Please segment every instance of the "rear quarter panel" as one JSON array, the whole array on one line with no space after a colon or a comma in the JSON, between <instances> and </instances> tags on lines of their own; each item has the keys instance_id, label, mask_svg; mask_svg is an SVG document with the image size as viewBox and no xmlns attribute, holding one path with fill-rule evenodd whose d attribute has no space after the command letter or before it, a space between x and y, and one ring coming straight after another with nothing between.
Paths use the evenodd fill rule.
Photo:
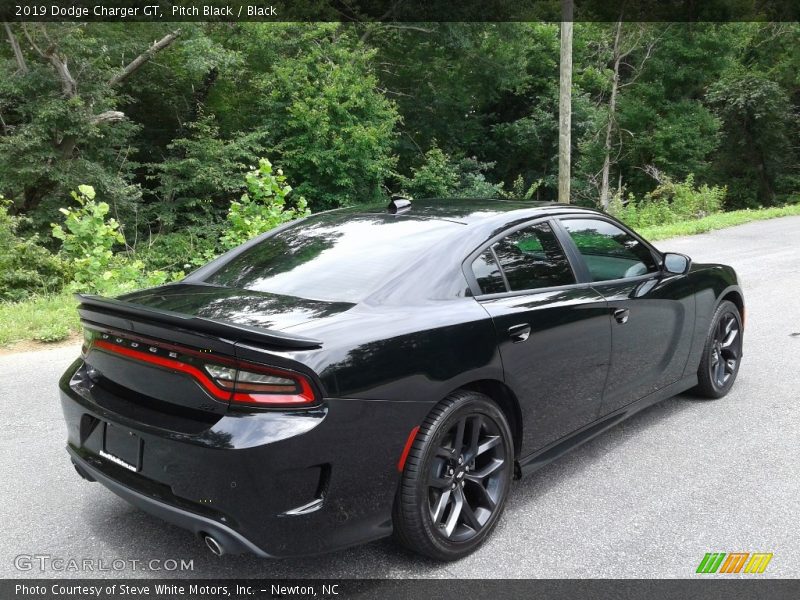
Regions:
<instances>
[{"instance_id":1,"label":"rear quarter panel","mask_svg":"<svg viewBox=\"0 0 800 600\"><path fill-rule=\"evenodd\" d=\"M304 363L317 372L329 397L400 401L408 400L436 403L454 389L477 379L504 379L491 319L473 298L457 298L447 300L423 302L410 306L385 306L358 307L339 318L298 333L316 336L324 341L322 349L290 353L292 358Z\"/></svg>"}]
</instances>

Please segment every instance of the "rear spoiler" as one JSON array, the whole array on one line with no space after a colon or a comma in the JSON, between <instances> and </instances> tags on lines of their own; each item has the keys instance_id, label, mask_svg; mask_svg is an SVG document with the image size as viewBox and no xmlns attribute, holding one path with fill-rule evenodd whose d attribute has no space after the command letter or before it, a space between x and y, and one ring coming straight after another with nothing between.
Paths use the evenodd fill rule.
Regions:
<instances>
[{"instance_id":1,"label":"rear spoiler","mask_svg":"<svg viewBox=\"0 0 800 600\"><path fill-rule=\"evenodd\" d=\"M115 316L122 316L156 323L167 324L187 330L209 334L225 339L274 346L290 349L307 349L321 347L322 341L315 339L282 332L189 315L166 310L157 309L134 303L95 295L75 294L75 298L79 301L78 312L83 320L96 321L92 316L97 314Z\"/></svg>"}]
</instances>

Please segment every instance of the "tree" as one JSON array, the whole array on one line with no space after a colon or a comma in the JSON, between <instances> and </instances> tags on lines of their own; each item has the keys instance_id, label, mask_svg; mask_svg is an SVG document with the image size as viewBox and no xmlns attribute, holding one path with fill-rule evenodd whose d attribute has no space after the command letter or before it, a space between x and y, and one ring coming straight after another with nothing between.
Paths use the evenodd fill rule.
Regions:
<instances>
[{"instance_id":1,"label":"tree","mask_svg":"<svg viewBox=\"0 0 800 600\"><path fill-rule=\"evenodd\" d=\"M800 121L797 104L800 97L800 56L797 51L800 40L800 25L792 23L757 24L744 22L735 26L737 35L732 53L735 58L717 80L708 87L705 98L721 124L721 143L715 156L712 171L715 178L729 187L728 205L738 207L753 207L783 201L800 192L800 158L796 141L800 135Z\"/></svg>"},{"instance_id":2,"label":"tree","mask_svg":"<svg viewBox=\"0 0 800 600\"><path fill-rule=\"evenodd\" d=\"M617 124L617 97L620 89L628 86L635 82L652 53L658 38L651 40L643 45L642 56L638 65L633 65L625 61L642 45L647 33L646 25L639 24L637 33L633 35L631 40L627 42L627 47L623 47L622 39L623 27L623 22L620 18L614 28L614 38L611 59L612 64L611 85L608 103L607 118L605 133L603 166L601 172L601 180L599 198L600 205L603 210L608 210L610 197L609 190L609 180L611 165L617 161L612 158L613 140ZM626 83L621 83L621 67L627 67L628 79Z\"/></svg>"},{"instance_id":3,"label":"tree","mask_svg":"<svg viewBox=\"0 0 800 600\"><path fill-rule=\"evenodd\" d=\"M553 71L548 68L554 57L550 55L550 37L555 28L550 24L528 23L421 23L411 27L401 24L368 25L372 34L368 39L376 52L374 64L381 92L392 100L402 118L397 121L393 149L398 158L397 171L406 175L434 145L455 160L475 156L482 162L496 163L491 175L501 179L509 169L512 179L524 168L539 169L539 155L524 157L527 148L509 147L504 134L494 131L497 125L511 122L529 113L530 107L527 96L547 102L551 93L542 94L542 89L553 82ZM543 70L547 75L540 78L538 71L532 76L530 69Z\"/></svg>"},{"instance_id":4,"label":"tree","mask_svg":"<svg viewBox=\"0 0 800 600\"><path fill-rule=\"evenodd\" d=\"M560 72L559 111L559 172L558 201L564 203L570 203L571 153L571 105L572 83L572 64L573 0L562 0L561 46L560 53Z\"/></svg>"},{"instance_id":5,"label":"tree","mask_svg":"<svg viewBox=\"0 0 800 600\"><path fill-rule=\"evenodd\" d=\"M800 94L797 23L575 23L570 53L571 18L563 16L563 27L556 23L182 23L179 37L173 27L157 23L7 23L2 26L0 50L0 193L13 200L9 215L22 216L15 234L22 238L52 222L72 190L83 184L94 186L131 245L145 238L167 265L198 243L204 247L218 240L231 200L241 197L243 175L264 155L285 170L312 210L383 200L402 189L418 195L511 195L605 205L616 191L642 198L659 186L653 172L683 182L693 173L695 185L728 186L728 206L752 206L791 199L800 187L798 151Z\"/></svg>"},{"instance_id":6,"label":"tree","mask_svg":"<svg viewBox=\"0 0 800 600\"><path fill-rule=\"evenodd\" d=\"M244 173L252 169L258 156L266 152L266 132L258 130L225 138L220 132L215 116L201 113L197 121L186 125L187 136L175 140L167 146L169 155L165 160L148 165L153 178L159 183L153 192L156 199L152 204L153 213L148 221L167 231L184 226L201 226L221 217L228 208L231 199L237 197L244 188Z\"/></svg>"},{"instance_id":7,"label":"tree","mask_svg":"<svg viewBox=\"0 0 800 600\"><path fill-rule=\"evenodd\" d=\"M596 23L581 24L576 60L582 66L576 71L577 89L585 90L591 103L584 135L579 137L575 180L578 184L577 197L589 204L604 203L613 196L611 188L641 196L652 190L658 183L651 177L652 167L676 180L683 180L693 173L699 183L710 182L711 173L710 165L720 141L720 119L714 115L705 97L708 85L719 78L730 63L732 44L738 34L735 27L712 24L652 24L623 22L612 26Z\"/></svg>"},{"instance_id":8,"label":"tree","mask_svg":"<svg viewBox=\"0 0 800 600\"><path fill-rule=\"evenodd\" d=\"M31 213L39 227L48 223L61 200L78 182L91 181L118 207L138 198L138 191L130 186L126 176L136 166L129 160L131 139L137 128L118 107L122 102L121 86L157 54L171 45L178 36L177 30L164 34L149 47L137 39L138 52L120 67L116 65L105 42L131 41L131 31L118 35L121 30L110 25L103 40L93 35L98 29L80 24L25 23L3 26L13 54L14 72L0 83L0 109L4 114L4 128L0 143L0 187L15 203L18 210ZM152 26L136 33L156 31Z\"/></svg>"},{"instance_id":9,"label":"tree","mask_svg":"<svg viewBox=\"0 0 800 600\"><path fill-rule=\"evenodd\" d=\"M737 184L736 192L742 204L753 206L774 204L775 199L775 185L778 175L791 164L785 159L793 154L787 133L791 126L788 118L790 114L790 102L786 93L779 85L762 74L743 69L737 69L727 74L709 89L708 99L716 108L725 125L725 156L729 174L738 180L745 179L756 184L745 197Z\"/></svg>"},{"instance_id":10,"label":"tree","mask_svg":"<svg viewBox=\"0 0 800 600\"><path fill-rule=\"evenodd\" d=\"M395 104L381 92L375 72L375 51L361 44L355 27L335 23L299 24L280 23L267 28L259 24L244 25L234 47L246 57L247 78L237 80L235 104L225 108L247 115L238 119L238 129L264 131L269 157L293 176L296 192L306 198L313 211L356 203L374 201L385 198L384 182L392 175L396 162L392 151L398 114Z\"/></svg>"}]
</instances>

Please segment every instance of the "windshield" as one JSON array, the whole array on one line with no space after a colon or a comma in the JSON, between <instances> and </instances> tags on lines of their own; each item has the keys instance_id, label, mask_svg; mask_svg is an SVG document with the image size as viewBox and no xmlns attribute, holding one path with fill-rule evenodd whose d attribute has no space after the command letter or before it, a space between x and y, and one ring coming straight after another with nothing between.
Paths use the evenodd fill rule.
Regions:
<instances>
[{"instance_id":1,"label":"windshield","mask_svg":"<svg viewBox=\"0 0 800 600\"><path fill-rule=\"evenodd\" d=\"M359 215L336 213L309 218L270 237L243 252L205 278L208 284L329 301L358 302L373 292L406 265L418 258L447 233L463 226L449 221L398 218L388 215Z\"/></svg>"}]
</instances>

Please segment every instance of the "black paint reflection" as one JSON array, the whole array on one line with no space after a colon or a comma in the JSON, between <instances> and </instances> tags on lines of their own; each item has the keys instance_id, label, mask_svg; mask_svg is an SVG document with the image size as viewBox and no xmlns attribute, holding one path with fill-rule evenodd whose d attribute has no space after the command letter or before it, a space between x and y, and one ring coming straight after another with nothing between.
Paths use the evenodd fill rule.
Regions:
<instances>
[{"instance_id":1,"label":"black paint reflection","mask_svg":"<svg viewBox=\"0 0 800 600\"><path fill-rule=\"evenodd\" d=\"M602 408L604 414L623 407L680 379L683 375L691 345L695 306L692 290L687 287L684 278L678 277L664 279L654 276L643 281L599 282L593 286L607 299L612 310L627 309L630 314L626 322L620 323L612 319L612 331L614 351Z\"/></svg>"},{"instance_id":2,"label":"black paint reflection","mask_svg":"<svg viewBox=\"0 0 800 600\"><path fill-rule=\"evenodd\" d=\"M519 230L507 236L494 245L493 248L507 279L511 292L573 284L574 278L568 261L548 223L540 223Z\"/></svg>"},{"instance_id":3,"label":"black paint reflection","mask_svg":"<svg viewBox=\"0 0 800 600\"><path fill-rule=\"evenodd\" d=\"M523 452L541 448L597 418L611 358L611 326L606 300L592 288L572 288L549 292L541 292L482 302L494 320L507 383L524 400L521 404L523 420ZM529 324L532 333L525 342L514 342L507 333L508 329L521 324Z\"/></svg>"},{"instance_id":4,"label":"black paint reflection","mask_svg":"<svg viewBox=\"0 0 800 600\"><path fill-rule=\"evenodd\" d=\"M358 302L374 291L400 269L423 256L443 235L457 231L464 226L449 221L435 220L398 219L391 215L353 215L339 213L317 215L266 238L235 257L207 276L205 281L210 284L336 302Z\"/></svg>"},{"instance_id":5,"label":"black paint reflection","mask_svg":"<svg viewBox=\"0 0 800 600\"><path fill-rule=\"evenodd\" d=\"M123 299L157 309L168 310L185 314L243 325L261 327L269 329L280 329L313 320L332 316L351 309L354 304L343 302L327 302L269 293L200 285L178 284L127 295Z\"/></svg>"}]
</instances>

